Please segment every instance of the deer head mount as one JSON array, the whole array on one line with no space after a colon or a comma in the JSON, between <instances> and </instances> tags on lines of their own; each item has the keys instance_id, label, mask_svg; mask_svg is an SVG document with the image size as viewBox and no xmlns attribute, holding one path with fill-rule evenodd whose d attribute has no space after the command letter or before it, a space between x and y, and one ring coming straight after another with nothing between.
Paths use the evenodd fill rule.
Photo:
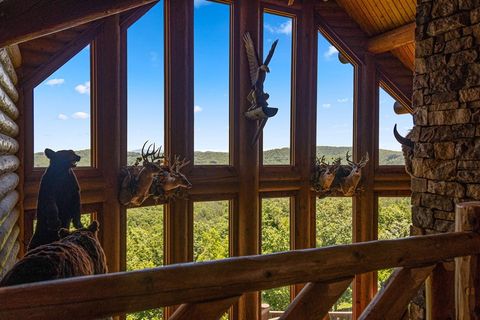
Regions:
<instances>
[{"instance_id":1,"label":"deer head mount","mask_svg":"<svg viewBox=\"0 0 480 320\"><path fill-rule=\"evenodd\" d=\"M341 158L336 158L331 164L325 161L325 157L317 158L312 179L312 188L318 195L321 198L331 195L338 195L351 196L355 195L360 191L359 184L362 174L362 168L368 163L369 159L368 153L357 163L350 160L349 154L347 151L346 156L347 164L341 165Z\"/></svg>"},{"instance_id":2,"label":"deer head mount","mask_svg":"<svg viewBox=\"0 0 480 320\"><path fill-rule=\"evenodd\" d=\"M120 176L120 181L119 202L125 206L140 206L147 198L152 197L158 202L166 202L171 198L180 196L179 189L187 189L191 188L191 184L185 176L179 171L190 162L185 160L180 161L179 157L175 157L175 161L172 165L165 158L161 151L161 147L155 149L155 144L150 144L145 152L145 147L148 141L142 146L141 156L137 160L133 166L127 166L121 169Z\"/></svg>"}]
</instances>

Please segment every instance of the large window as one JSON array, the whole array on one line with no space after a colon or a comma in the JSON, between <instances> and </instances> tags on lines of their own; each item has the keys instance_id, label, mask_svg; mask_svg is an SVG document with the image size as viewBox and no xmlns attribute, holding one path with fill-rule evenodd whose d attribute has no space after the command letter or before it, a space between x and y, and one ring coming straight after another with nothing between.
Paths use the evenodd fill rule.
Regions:
<instances>
[{"instance_id":1,"label":"large window","mask_svg":"<svg viewBox=\"0 0 480 320\"><path fill-rule=\"evenodd\" d=\"M264 198L261 202L262 215L261 234L261 250L262 254L266 254L290 250L290 218L291 198ZM290 287L284 287L262 291L262 304L269 304L271 314L277 311L285 311L290 302Z\"/></svg>"},{"instance_id":2,"label":"large window","mask_svg":"<svg viewBox=\"0 0 480 320\"><path fill-rule=\"evenodd\" d=\"M194 164L199 165L229 165L229 113L230 39L230 5L211 1L195 1L194 18L194 129Z\"/></svg>"},{"instance_id":3,"label":"large window","mask_svg":"<svg viewBox=\"0 0 480 320\"><path fill-rule=\"evenodd\" d=\"M393 132L394 125L397 124L397 130L402 136L406 136L413 126L413 118L411 114L407 113L408 114L397 115L394 111L394 107L395 101L383 88L379 87L379 161L379 165L404 165L404 158L401 150L401 146L395 138Z\"/></svg>"},{"instance_id":4,"label":"large window","mask_svg":"<svg viewBox=\"0 0 480 320\"><path fill-rule=\"evenodd\" d=\"M128 29L127 34L127 79L128 95L127 148L128 152L127 164L133 164L139 155L143 145L147 140L151 143L156 143L156 147L164 145L164 22L164 7L163 2L156 5L146 14Z\"/></svg>"},{"instance_id":5,"label":"large window","mask_svg":"<svg viewBox=\"0 0 480 320\"><path fill-rule=\"evenodd\" d=\"M90 72L91 58L90 45L88 45L34 89L34 106L33 110L34 136L34 156L33 163L34 167L47 167L50 161L44 154L44 149L49 148L55 151L72 149L82 158L77 166L91 166L91 110L91 98L90 93L91 79Z\"/></svg>"},{"instance_id":6,"label":"large window","mask_svg":"<svg viewBox=\"0 0 480 320\"><path fill-rule=\"evenodd\" d=\"M126 259L127 271L158 267L164 265L164 208L161 204L160 206L155 206L136 208L127 210L127 224ZM158 320L163 319L163 309L153 309L126 315L128 320Z\"/></svg>"},{"instance_id":7,"label":"large window","mask_svg":"<svg viewBox=\"0 0 480 320\"><path fill-rule=\"evenodd\" d=\"M278 113L267 121L265 128L263 130L263 165L291 165L291 101L292 69L293 25L293 18L268 13L264 13L263 17L264 21L263 32L263 61L265 60L274 41L278 39L279 41L272 59L268 66L271 72L267 74L264 87L264 91L270 95L268 102L270 107L278 108Z\"/></svg>"},{"instance_id":8,"label":"large window","mask_svg":"<svg viewBox=\"0 0 480 320\"><path fill-rule=\"evenodd\" d=\"M316 154L320 157L325 156L326 160L330 162L334 158L341 157L345 159L347 151L351 151L353 142L353 121L354 91L353 87L354 81L354 67L348 63L344 64L338 59L339 52L336 47L326 40L320 32L318 38L317 105L317 119Z\"/></svg>"},{"instance_id":9,"label":"large window","mask_svg":"<svg viewBox=\"0 0 480 320\"><path fill-rule=\"evenodd\" d=\"M388 240L407 237L410 235L410 227L412 223L411 216L411 199L408 197L378 197L378 240ZM383 287L393 271L393 269L378 270L378 288Z\"/></svg>"},{"instance_id":10,"label":"large window","mask_svg":"<svg viewBox=\"0 0 480 320\"><path fill-rule=\"evenodd\" d=\"M329 197L322 199L316 199L316 242L317 247L321 247L346 244L352 243L353 239L353 232L352 228L353 222L352 198L340 197ZM351 311L353 306L352 293L353 295L352 284L343 294L332 307L332 312L341 311Z\"/></svg>"}]
</instances>

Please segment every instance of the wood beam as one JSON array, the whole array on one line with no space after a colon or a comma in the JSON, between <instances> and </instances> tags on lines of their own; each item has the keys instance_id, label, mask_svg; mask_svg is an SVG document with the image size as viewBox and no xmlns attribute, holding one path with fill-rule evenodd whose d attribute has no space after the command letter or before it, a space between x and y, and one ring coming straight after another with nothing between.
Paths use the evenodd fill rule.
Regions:
<instances>
[{"instance_id":1,"label":"wood beam","mask_svg":"<svg viewBox=\"0 0 480 320\"><path fill-rule=\"evenodd\" d=\"M327 315L332 306L349 286L353 282L353 277L329 283L308 283L297 296L285 312L280 318L280 320L292 320L296 319L313 320L321 320Z\"/></svg>"},{"instance_id":2,"label":"wood beam","mask_svg":"<svg viewBox=\"0 0 480 320\"><path fill-rule=\"evenodd\" d=\"M158 0L106 0L102 1L90 0L85 0L81 1L71 0L54 1L48 0L26 0L22 1L12 0L4 0L0 5L0 47L4 47L23 42L83 24L122 12L151 3L158 2Z\"/></svg>"},{"instance_id":3,"label":"wood beam","mask_svg":"<svg viewBox=\"0 0 480 320\"><path fill-rule=\"evenodd\" d=\"M372 53L377 54L387 52L414 42L415 40L415 32L416 24L417 23L413 22L400 27L371 38L367 44L368 51Z\"/></svg>"},{"instance_id":4,"label":"wood beam","mask_svg":"<svg viewBox=\"0 0 480 320\"><path fill-rule=\"evenodd\" d=\"M196 319L215 320L219 319L224 313L228 311L229 307L236 302L239 298L239 296L235 296L229 298L218 300L209 301L200 303L190 303L181 305L174 313L170 318L170 320L181 320Z\"/></svg>"},{"instance_id":5,"label":"wood beam","mask_svg":"<svg viewBox=\"0 0 480 320\"><path fill-rule=\"evenodd\" d=\"M378 293L369 305L359 318L359 320L379 320L383 319L396 320L400 320L405 312L409 302L418 291L421 286L432 271L435 265L416 268L399 268L392 274L386 287Z\"/></svg>"}]
</instances>

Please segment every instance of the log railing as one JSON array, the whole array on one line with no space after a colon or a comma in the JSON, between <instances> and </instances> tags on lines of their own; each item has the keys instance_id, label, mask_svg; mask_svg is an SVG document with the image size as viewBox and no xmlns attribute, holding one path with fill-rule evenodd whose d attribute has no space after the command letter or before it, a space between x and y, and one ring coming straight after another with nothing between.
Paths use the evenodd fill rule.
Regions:
<instances>
[{"instance_id":1,"label":"log railing","mask_svg":"<svg viewBox=\"0 0 480 320\"><path fill-rule=\"evenodd\" d=\"M301 283L306 284L280 319L322 319L331 307L351 282L354 275L386 268L397 267L388 284L375 298L359 319L400 319L409 301L437 264L456 257L457 320L474 318L480 300L475 297L478 291L477 261L480 250L480 203L468 203L457 206L456 232L383 241L375 241L315 249L300 250L267 255L238 257L208 262L180 264L145 270L76 278L4 288L0 288L0 319L65 319L75 314L75 319L89 319L173 305L181 305L170 319L217 319L244 293Z\"/></svg>"}]
</instances>

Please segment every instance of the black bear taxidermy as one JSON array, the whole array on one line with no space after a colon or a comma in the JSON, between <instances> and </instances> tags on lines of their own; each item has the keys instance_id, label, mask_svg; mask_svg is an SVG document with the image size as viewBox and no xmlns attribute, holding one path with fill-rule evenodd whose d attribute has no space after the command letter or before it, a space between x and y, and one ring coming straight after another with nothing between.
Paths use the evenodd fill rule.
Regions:
<instances>
[{"instance_id":1,"label":"black bear taxidermy","mask_svg":"<svg viewBox=\"0 0 480 320\"><path fill-rule=\"evenodd\" d=\"M35 249L31 250L20 260L6 274L0 282L0 287L16 285L35 282L60 279L78 276L101 274L107 273L107 267L105 254L98 240L97 235L99 225L97 221L93 221L88 228L82 228L71 232L66 229L60 229L59 233L60 240L52 243L39 246Z\"/></svg>"},{"instance_id":2,"label":"black bear taxidermy","mask_svg":"<svg viewBox=\"0 0 480 320\"><path fill-rule=\"evenodd\" d=\"M46 170L41 180L37 204L37 223L35 231L29 245L28 250L33 249L41 245L50 243L59 240L58 231L62 228L68 229L72 221L75 228L79 229L83 227L80 219L81 210L80 197L80 188L76 177L72 169L81 158L71 150L61 150L56 152L47 148L44 153L50 161L50 165Z\"/></svg>"}]
</instances>

